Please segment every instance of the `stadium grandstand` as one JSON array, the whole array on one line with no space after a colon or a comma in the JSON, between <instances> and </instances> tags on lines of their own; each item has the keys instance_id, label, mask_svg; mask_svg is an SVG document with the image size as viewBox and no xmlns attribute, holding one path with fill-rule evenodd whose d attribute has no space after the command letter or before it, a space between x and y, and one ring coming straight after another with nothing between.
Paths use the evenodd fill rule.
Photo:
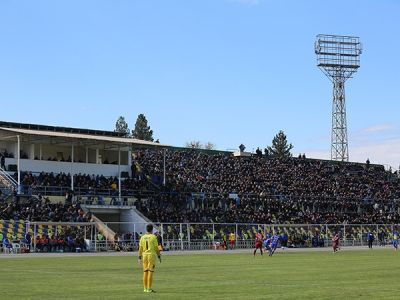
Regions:
<instances>
[{"instance_id":1,"label":"stadium grandstand","mask_svg":"<svg viewBox=\"0 0 400 300\"><path fill-rule=\"evenodd\" d=\"M274 231L286 236L285 245L295 247L326 246L334 232L341 232L343 240L355 245L365 243L366 231L388 237L400 220L399 193L400 182L397 173L386 169L381 165L319 160L304 157L280 159L263 155L237 156L230 152L186 149L123 137L115 132L4 122L0 122L0 152L3 157L0 176L1 193L0 208L0 233L11 241L15 251L26 249L38 251L113 250L133 250L137 245L137 240L147 222L153 222L161 233L166 249L204 249L225 242L228 233L235 232L238 247L251 247L255 232L261 228L266 232Z\"/></svg>"}]
</instances>

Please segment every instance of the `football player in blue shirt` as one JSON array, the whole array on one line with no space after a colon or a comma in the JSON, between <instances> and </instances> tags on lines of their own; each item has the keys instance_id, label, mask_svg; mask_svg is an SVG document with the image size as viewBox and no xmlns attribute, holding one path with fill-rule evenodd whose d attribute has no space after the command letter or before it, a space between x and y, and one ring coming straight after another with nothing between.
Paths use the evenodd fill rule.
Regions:
<instances>
[{"instance_id":1,"label":"football player in blue shirt","mask_svg":"<svg viewBox=\"0 0 400 300\"><path fill-rule=\"evenodd\" d=\"M269 235L267 235L265 240L263 242L263 246L264 244L265 251L269 251L271 247L271 237L270 239Z\"/></svg>"},{"instance_id":2,"label":"football player in blue shirt","mask_svg":"<svg viewBox=\"0 0 400 300\"><path fill-rule=\"evenodd\" d=\"M269 252L269 256L272 256L274 253L278 245L279 237L280 236L276 234L272 236L271 246Z\"/></svg>"}]
</instances>

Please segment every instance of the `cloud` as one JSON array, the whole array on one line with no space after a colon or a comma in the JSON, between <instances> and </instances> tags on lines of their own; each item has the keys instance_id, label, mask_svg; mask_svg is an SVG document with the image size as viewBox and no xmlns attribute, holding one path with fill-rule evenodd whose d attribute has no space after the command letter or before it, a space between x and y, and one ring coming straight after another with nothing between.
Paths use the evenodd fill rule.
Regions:
<instances>
[{"instance_id":1,"label":"cloud","mask_svg":"<svg viewBox=\"0 0 400 300\"><path fill-rule=\"evenodd\" d=\"M380 141L369 141L357 144L349 143L349 156L351 162L356 162L365 163L368 158L371 163L384 165L387 168L391 167L394 170L398 170L400 163L400 141L399 137L394 139L388 139ZM300 152L305 153L308 158L314 158L321 159L330 160L330 149L323 150L310 149Z\"/></svg>"},{"instance_id":2,"label":"cloud","mask_svg":"<svg viewBox=\"0 0 400 300\"><path fill-rule=\"evenodd\" d=\"M306 154L307 158L321 159L326 160L330 160L330 150L324 150L306 149L305 151L301 151L302 154L303 152Z\"/></svg>"},{"instance_id":3,"label":"cloud","mask_svg":"<svg viewBox=\"0 0 400 300\"><path fill-rule=\"evenodd\" d=\"M351 161L365 162L368 157L371 163L382 164L393 169L398 169L400 162L400 139L396 138L397 139L391 139L383 140L378 142L372 141L351 147L351 144L349 151Z\"/></svg>"},{"instance_id":4,"label":"cloud","mask_svg":"<svg viewBox=\"0 0 400 300\"><path fill-rule=\"evenodd\" d=\"M389 165L394 170L399 169L400 161L400 134L397 128L394 124L385 123L383 124L375 124L352 133L349 136L349 153L350 161L364 163L368 159L372 163L385 165L388 169ZM330 159L331 155L330 150L330 142L325 141L323 147L321 148L322 141L307 149L299 152L305 153L307 157L322 159Z\"/></svg>"},{"instance_id":5,"label":"cloud","mask_svg":"<svg viewBox=\"0 0 400 300\"><path fill-rule=\"evenodd\" d=\"M367 127L349 134L349 141L355 144L362 144L366 143L370 141L376 141L376 142L395 138L399 136L398 129L394 124L390 124L386 123L387 124L378 124Z\"/></svg>"},{"instance_id":6,"label":"cloud","mask_svg":"<svg viewBox=\"0 0 400 300\"><path fill-rule=\"evenodd\" d=\"M370 126L368 127L363 129L362 132L367 133L374 133L379 132L388 131L392 129L394 129L395 126L392 124L379 124L377 125Z\"/></svg>"}]
</instances>

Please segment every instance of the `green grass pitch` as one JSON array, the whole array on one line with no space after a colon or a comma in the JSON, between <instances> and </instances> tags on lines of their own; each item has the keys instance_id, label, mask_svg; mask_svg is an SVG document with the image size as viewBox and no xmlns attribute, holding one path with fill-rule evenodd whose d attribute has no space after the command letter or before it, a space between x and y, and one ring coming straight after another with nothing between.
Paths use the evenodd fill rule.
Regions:
<instances>
[{"instance_id":1,"label":"green grass pitch","mask_svg":"<svg viewBox=\"0 0 400 300\"><path fill-rule=\"evenodd\" d=\"M344 251L334 254L330 252L301 252L281 251L272 257L258 255L254 259L251 253L245 254L236 253L197 255L164 255L162 264L156 267L153 287L157 294L144 294L142 286L142 272L137 262L137 257L129 256L91 256L24 258L0 258L0 299L190 299L350 299L400 299L400 252L386 249L367 251Z\"/></svg>"}]
</instances>

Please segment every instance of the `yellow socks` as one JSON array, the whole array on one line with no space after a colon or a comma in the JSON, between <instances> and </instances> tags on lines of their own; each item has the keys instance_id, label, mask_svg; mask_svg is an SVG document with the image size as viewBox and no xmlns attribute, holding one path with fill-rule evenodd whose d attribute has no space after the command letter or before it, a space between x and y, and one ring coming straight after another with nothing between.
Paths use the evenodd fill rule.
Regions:
<instances>
[{"instance_id":1,"label":"yellow socks","mask_svg":"<svg viewBox=\"0 0 400 300\"><path fill-rule=\"evenodd\" d=\"M146 291L149 287L149 273L151 272L147 271L144 271L143 276L143 282L144 288Z\"/></svg>"},{"instance_id":2,"label":"yellow socks","mask_svg":"<svg viewBox=\"0 0 400 300\"><path fill-rule=\"evenodd\" d=\"M153 280L153 272L149 271L148 274L147 288L150 289L151 289Z\"/></svg>"}]
</instances>

